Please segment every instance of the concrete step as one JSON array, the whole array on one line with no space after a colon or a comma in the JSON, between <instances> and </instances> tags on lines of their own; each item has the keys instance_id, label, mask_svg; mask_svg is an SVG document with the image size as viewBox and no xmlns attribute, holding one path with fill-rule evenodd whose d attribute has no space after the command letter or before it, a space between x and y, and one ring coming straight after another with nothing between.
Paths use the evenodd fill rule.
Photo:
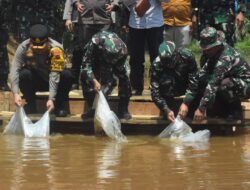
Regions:
<instances>
[{"instance_id":1,"label":"concrete step","mask_svg":"<svg viewBox=\"0 0 250 190\"><path fill-rule=\"evenodd\" d=\"M141 96L134 96L130 97L129 110L132 115L146 115L160 116L161 114L159 110L154 103L151 98L149 90L144 90L144 94ZM69 101L68 110L69 110L71 114L75 115L76 114L80 114L87 110L87 106L83 97L82 94L81 90L75 90L70 92L69 97ZM13 98L12 93L8 92L0 92L0 111L15 111L15 106L13 103ZM38 92L37 95L37 103L38 113L44 113L46 110L46 103L48 96L48 92ZM115 90L109 97L109 104L111 108L113 111L117 112L117 110L119 98L117 94L117 90ZM244 112L244 118L249 119L250 119L250 100L244 100L242 101L242 105ZM180 102L181 102L183 97L176 97L179 103Z\"/></svg>"},{"instance_id":2,"label":"concrete step","mask_svg":"<svg viewBox=\"0 0 250 190\"><path fill-rule=\"evenodd\" d=\"M159 110L152 101L148 91L145 95L141 96L135 96L131 97L129 105L129 109L132 115L160 115L160 111ZM69 101L68 110L69 110L71 114L78 114L82 113L87 110L87 106L80 90L75 90L70 92L69 97ZM15 107L13 103L13 98L12 93L8 92L0 92L0 111L15 111ZM38 113L43 113L46 109L46 102L48 98L48 92L38 92L37 95L37 105ZM108 99L111 109L115 111L116 112L117 110L119 98L116 92L115 92L111 95L110 95Z\"/></svg>"},{"instance_id":3,"label":"concrete step","mask_svg":"<svg viewBox=\"0 0 250 190\"><path fill-rule=\"evenodd\" d=\"M150 115L133 115L132 119L128 120L121 119L121 123L122 131L126 134L146 134L157 135L169 125L168 121L160 116ZM67 117L57 117L51 113L50 118L51 122L50 129L51 133L75 134L79 133L84 134L95 134L93 119L82 119L80 114L70 115ZM214 134L232 134L237 133L242 131L245 124L242 120L234 120L230 121L220 118L208 118L201 122L194 122L189 119L184 120L192 127L193 131L208 129ZM10 112L2 111L0 114L0 120L2 124L0 129L2 132L7 125L10 119L14 112ZM42 114L31 114L27 116L34 122L41 118ZM249 119L247 122L249 123Z\"/></svg>"}]
</instances>

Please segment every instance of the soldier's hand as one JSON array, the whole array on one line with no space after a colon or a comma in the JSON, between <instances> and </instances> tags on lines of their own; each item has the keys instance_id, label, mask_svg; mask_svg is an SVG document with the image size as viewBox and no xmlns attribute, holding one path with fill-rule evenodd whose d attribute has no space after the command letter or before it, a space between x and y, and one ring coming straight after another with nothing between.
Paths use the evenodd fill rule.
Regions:
<instances>
[{"instance_id":1,"label":"soldier's hand","mask_svg":"<svg viewBox=\"0 0 250 190\"><path fill-rule=\"evenodd\" d=\"M167 116L167 118L170 122L174 122L175 118L174 112L172 111L168 111Z\"/></svg>"},{"instance_id":2,"label":"soldier's hand","mask_svg":"<svg viewBox=\"0 0 250 190\"><path fill-rule=\"evenodd\" d=\"M188 110L188 106L186 104L182 103L179 109L179 111L178 115L179 115L181 119L183 119L187 116Z\"/></svg>"},{"instance_id":3,"label":"soldier's hand","mask_svg":"<svg viewBox=\"0 0 250 190\"><path fill-rule=\"evenodd\" d=\"M54 108L54 102L52 100L48 100L46 105L47 107L47 109L50 113Z\"/></svg>"},{"instance_id":4,"label":"soldier's hand","mask_svg":"<svg viewBox=\"0 0 250 190\"><path fill-rule=\"evenodd\" d=\"M204 111L199 110L201 109L197 109L194 114L194 118L192 119L195 121L199 121L200 122L204 120L206 115L206 112Z\"/></svg>"},{"instance_id":5,"label":"soldier's hand","mask_svg":"<svg viewBox=\"0 0 250 190\"><path fill-rule=\"evenodd\" d=\"M95 78L93 81L94 90L97 92L101 90L101 85Z\"/></svg>"},{"instance_id":6,"label":"soldier's hand","mask_svg":"<svg viewBox=\"0 0 250 190\"><path fill-rule=\"evenodd\" d=\"M239 12L236 17L236 24L239 29L241 29L244 23L244 16L242 12Z\"/></svg>"},{"instance_id":7,"label":"soldier's hand","mask_svg":"<svg viewBox=\"0 0 250 190\"><path fill-rule=\"evenodd\" d=\"M15 105L21 107L19 106L23 106L23 103L22 99L20 95L16 93L15 95L14 93L14 99Z\"/></svg>"},{"instance_id":8,"label":"soldier's hand","mask_svg":"<svg viewBox=\"0 0 250 190\"><path fill-rule=\"evenodd\" d=\"M71 20L66 20L65 23L66 30L71 31L73 30L73 24Z\"/></svg>"},{"instance_id":9,"label":"soldier's hand","mask_svg":"<svg viewBox=\"0 0 250 190\"><path fill-rule=\"evenodd\" d=\"M110 13L113 9L114 6L110 4L106 4L105 7L106 5L106 13Z\"/></svg>"},{"instance_id":10,"label":"soldier's hand","mask_svg":"<svg viewBox=\"0 0 250 190\"><path fill-rule=\"evenodd\" d=\"M78 2L76 4L76 8L78 12L82 13L84 10L84 5L82 3Z\"/></svg>"}]
</instances>

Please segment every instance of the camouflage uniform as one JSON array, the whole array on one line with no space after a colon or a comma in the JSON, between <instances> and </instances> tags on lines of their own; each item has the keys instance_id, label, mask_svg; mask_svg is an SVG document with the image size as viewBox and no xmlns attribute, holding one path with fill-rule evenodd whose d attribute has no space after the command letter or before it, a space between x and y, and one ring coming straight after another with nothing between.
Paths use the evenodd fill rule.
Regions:
<instances>
[{"instance_id":1,"label":"camouflage uniform","mask_svg":"<svg viewBox=\"0 0 250 190\"><path fill-rule=\"evenodd\" d=\"M242 6L238 6L238 1L236 0L207 0L199 1L201 0L196 0L194 3L194 9L197 10L199 28L198 33L204 28L207 26L211 26L217 29L218 30L222 30L226 35L226 41L231 45L235 44L234 43L235 23L235 16Z\"/></svg>"},{"instance_id":2,"label":"camouflage uniform","mask_svg":"<svg viewBox=\"0 0 250 190\"><path fill-rule=\"evenodd\" d=\"M119 113L127 112L128 102L131 95L131 87L129 79L129 65L127 59L127 48L125 44L115 33L103 31L94 35L90 41L86 45L84 50L84 54L81 69L81 78L82 84L83 94L86 99L89 106L91 107L93 103L95 92L93 88L93 79L97 79L102 86L102 90L106 96L113 90L114 84L113 73L117 76L119 80L119 95L120 99L118 109Z\"/></svg>"},{"instance_id":3,"label":"camouflage uniform","mask_svg":"<svg viewBox=\"0 0 250 190\"><path fill-rule=\"evenodd\" d=\"M9 16L8 13L11 11L9 11L11 3L7 0L0 0L0 35L1 33L0 42L0 90L10 90L7 84L9 69L9 62L7 48L8 39L9 37L8 32L8 28L9 26L7 25Z\"/></svg>"},{"instance_id":4,"label":"camouflage uniform","mask_svg":"<svg viewBox=\"0 0 250 190\"><path fill-rule=\"evenodd\" d=\"M198 107L201 111L205 111L207 108L211 108L214 103L217 96L220 96L222 101L231 109L236 109L235 106L239 109L240 105L240 98L250 98L250 67L248 63L241 57L240 53L226 43L217 40L216 35L216 31L213 27L208 27L201 32L201 40L200 45L203 50L217 46L221 46L216 55L210 58L208 56L204 65L193 79L191 84L187 91L185 96L184 103L188 105L200 94L203 94ZM223 107L223 112L227 111L227 107Z\"/></svg>"},{"instance_id":5,"label":"camouflage uniform","mask_svg":"<svg viewBox=\"0 0 250 190\"><path fill-rule=\"evenodd\" d=\"M33 25L39 23L46 25L48 27L50 34L51 37L56 40L61 41L61 36L62 34L58 28L62 29L62 25L61 20L64 3L62 0L52 0L54 1L48 0L15 0L14 3L15 10L13 11L17 14L15 16L17 29L15 29L16 35L18 41L21 42L29 38L29 28Z\"/></svg>"},{"instance_id":6,"label":"camouflage uniform","mask_svg":"<svg viewBox=\"0 0 250 190\"><path fill-rule=\"evenodd\" d=\"M167 41L162 43L159 48L159 55L154 61L151 66L150 70L151 76L151 93L152 99L160 110L167 112L171 110L177 111L177 103L174 99L175 96L179 96L184 95L187 88L191 80L197 71L197 67L194 55L192 53L188 48L182 48L176 49L174 42Z\"/></svg>"}]
</instances>

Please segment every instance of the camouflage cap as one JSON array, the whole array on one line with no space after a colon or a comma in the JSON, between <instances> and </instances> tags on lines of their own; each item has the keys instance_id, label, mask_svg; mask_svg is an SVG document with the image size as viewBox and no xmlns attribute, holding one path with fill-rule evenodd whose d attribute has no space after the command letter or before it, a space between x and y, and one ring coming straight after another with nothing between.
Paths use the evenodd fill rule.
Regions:
<instances>
[{"instance_id":1,"label":"camouflage cap","mask_svg":"<svg viewBox=\"0 0 250 190\"><path fill-rule=\"evenodd\" d=\"M158 52L160 59L162 59L171 58L175 51L176 47L175 43L171 41L164 41L166 42L162 42L159 47Z\"/></svg>"},{"instance_id":2,"label":"camouflage cap","mask_svg":"<svg viewBox=\"0 0 250 190\"><path fill-rule=\"evenodd\" d=\"M210 49L211 48L222 44L222 41L218 39L218 37L217 30L215 28L211 27L207 27L201 31L200 36L200 40L199 44L201 49L204 50Z\"/></svg>"},{"instance_id":3,"label":"camouflage cap","mask_svg":"<svg viewBox=\"0 0 250 190\"><path fill-rule=\"evenodd\" d=\"M107 51L107 53L115 54L119 53L120 49L118 48L117 44L119 44L119 38L118 38L115 33L107 32L108 31L103 31L96 34L92 37L92 42L98 46L98 48L103 50Z\"/></svg>"},{"instance_id":4,"label":"camouflage cap","mask_svg":"<svg viewBox=\"0 0 250 190\"><path fill-rule=\"evenodd\" d=\"M160 60L162 64L165 68L174 68L176 62L175 62L174 58L176 47L175 43L171 41L164 41L166 42L162 42L159 47L158 52Z\"/></svg>"}]
</instances>

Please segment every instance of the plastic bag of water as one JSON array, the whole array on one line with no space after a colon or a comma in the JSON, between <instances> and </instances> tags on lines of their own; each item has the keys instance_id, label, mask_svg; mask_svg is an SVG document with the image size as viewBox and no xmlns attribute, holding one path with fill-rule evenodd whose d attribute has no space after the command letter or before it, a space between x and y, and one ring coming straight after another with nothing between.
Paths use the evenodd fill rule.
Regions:
<instances>
[{"instance_id":1,"label":"plastic bag of water","mask_svg":"<svg viewBox=\"0 0 250 190\"><path fill-rule=\"evenodd\" d=\"M34 123L28 118L23 108L24 107L17 107L15 114L12 117L9 123L5 129L3 133L4 134L24 135L26 137L44 137L49 136L50 130L50 122L49 113L48 111L43 115L41 119Z\"/></svg>"},{"instance_id":2,"label":"plastic bag of water","mask_svg":"<svg viewBox=\"0 0 250 190\"><path fill-rule=\"evenodd\" d=\"M160 139L161 138L178 137L183 136L190 133L192 130L183 120L182 121L178 115L174 122L170 123L159 135Z\"/></svg>"},{"instance_id":3,"label":"plastic bag of water","mask_svg":"<svg viewBox=\"0 0 250 190\"><path fill-rule=\"evenodd\" d=\"M160 138L172 138L181 140L183 142L205 142L209 140L210 136L210 131L208 130L204 130L198 131L195 133L193 133L191 128L178 116L177 117L174 122L170 123L159 135Z\"/></svg>"},{"instance_id":4,"label":"plastic bag of water","mask_svg":"<svg viewBox=\"0 0 250 190\"><path fill-rule=\"evenodd\" d=\"M126 137L123 134L121 130L121 125L120 121L117 117L115 113L111 110L105 97L102 92L103 91L99 91L96 95L94 102L95 109L95 113L94 122L95 132L99 133L103 128L103 130L106 134L108 136L111 138L121 142L126 141L127 141Z\"/></svg>"}]
</instances>

